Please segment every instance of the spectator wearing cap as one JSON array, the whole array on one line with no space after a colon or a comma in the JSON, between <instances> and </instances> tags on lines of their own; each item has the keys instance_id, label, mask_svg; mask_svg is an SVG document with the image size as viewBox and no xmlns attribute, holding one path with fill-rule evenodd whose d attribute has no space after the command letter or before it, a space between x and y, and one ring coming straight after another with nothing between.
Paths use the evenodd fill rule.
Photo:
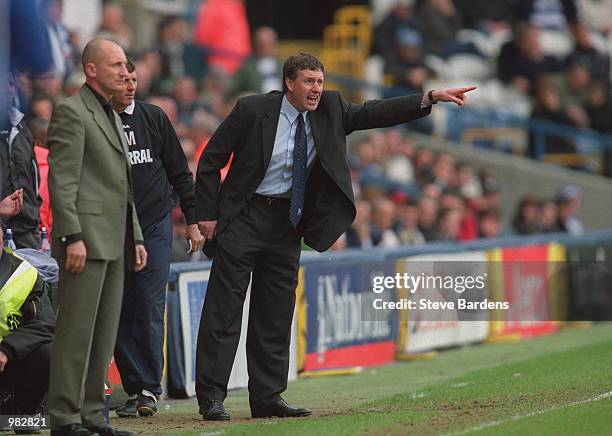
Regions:
<instances>
[{"instance_id":1,"label":"spectator wearing cap","mask_svg":"<svg viewBox=\"0 0 612 436\"><path fill-rule=\"evenodd\" d=\"M412 92L423 92L425 82L430 78L430 72L424 62L424 56L422 48L423 39L417 30L409 28L400 28L396 36L398 50L395 56L386 59L385 68L385 73L391 75L395 86L407 88Z\"/></svg>"},{"instance_id":2,"label":"spectator wearing cap","mask_svg":"<svg viewBox=\"0 0 612 436\"><path fill-rule=\"evenodd\" d=\"M578 217L581 204L582 191L577 185L567 185L560 190L557 196L557 201L559 217L559 226L562 231L574 235L583 235L585 230L583 223Z\"/></svg>"}]
</instances>

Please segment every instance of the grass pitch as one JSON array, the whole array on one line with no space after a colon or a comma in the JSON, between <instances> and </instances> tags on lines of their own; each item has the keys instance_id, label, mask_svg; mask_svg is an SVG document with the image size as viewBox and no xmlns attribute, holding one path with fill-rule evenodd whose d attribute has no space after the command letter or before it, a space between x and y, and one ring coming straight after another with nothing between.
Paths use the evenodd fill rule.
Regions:
<instances>
[{"instance_id":1,"label":"grass pitch","mask_svg":"<svg viewBox=\"0 0 612 436\"><path fill-rule=\"evenodd\" d=\"M511 344L482 344L445 351L434 360L397 363L367 370L357 375L307 379L291 383L285 397L291 403L313 408L313 416L309 418L250 420L247 392L243 390L231 392L225 403L232 414L232 421L225 423L203 422L197 413L196 400L161 401L159 414L147 419L112 419L112 425L142 434L171 435L306 435L321 434L342 435L365 434L500 434L504 435L545 434L553 435L612 434L612 322L585 329L565 329L554 335Z\"/></svg>"}]
</instances>

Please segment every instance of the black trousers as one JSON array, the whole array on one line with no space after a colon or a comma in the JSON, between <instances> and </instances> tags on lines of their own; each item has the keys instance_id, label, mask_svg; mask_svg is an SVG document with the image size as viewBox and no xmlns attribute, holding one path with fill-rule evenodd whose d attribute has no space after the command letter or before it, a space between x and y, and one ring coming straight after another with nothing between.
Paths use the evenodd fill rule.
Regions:
<instances>
[{"instance_id":1,"label":"black trousers","mask_svg":"<svg viewBox=\"0 0 612 436\"><path fill-rule=\"evenodd\" d=\"M243 306L249 281L252 277L249 318L246 349L249 380L248 389L251 403L275 401L287 386L291 326L295 303L295 290L297 286L300 252L300 235L288 220L289 199L267 205L253 198L238 216L217 237L217 245L205 298L199 329L196 356L196 393L200 404L209 400L224 400L227 395L227 387L240 336Z\"/></svg>"},{"instance_id":2,"label":"black trousers","mask_svg":"<svg viewBox=\"0 0 612 436\"><path fill-rule=\"evenodd\" d=\"M20 360L9 360L3 372L0 372L0 390L13 391L15 400L15 410L11 411L2 411L3 414L36 414L48 389L49 381L49 368L51 343L47 343L37 348Z\"/></svg>"}]
</instances>

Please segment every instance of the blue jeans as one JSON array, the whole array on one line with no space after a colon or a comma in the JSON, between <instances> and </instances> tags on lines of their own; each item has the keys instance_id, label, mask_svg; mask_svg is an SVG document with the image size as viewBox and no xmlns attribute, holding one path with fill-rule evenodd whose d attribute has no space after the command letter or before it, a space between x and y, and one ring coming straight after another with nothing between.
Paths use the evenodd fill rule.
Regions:
<instances>
[{"instance_id":1,"label":"blue jeans","mask_svg":"<svg viewBox=\"0 0 612 436\"><path fill-rule=\"evenodd\" d=\"M124 389L129 395L138 394L145 389L157 395L162 393L161 382L164 360L163 352L164 330L164 317L166 298L166 288L169 270L172 238L172 225L171 212L143 231L148 258L146 267L140 272L126 271L123 303L115 350L115 359L121 378Z\"/></svg>"}]
</instances>

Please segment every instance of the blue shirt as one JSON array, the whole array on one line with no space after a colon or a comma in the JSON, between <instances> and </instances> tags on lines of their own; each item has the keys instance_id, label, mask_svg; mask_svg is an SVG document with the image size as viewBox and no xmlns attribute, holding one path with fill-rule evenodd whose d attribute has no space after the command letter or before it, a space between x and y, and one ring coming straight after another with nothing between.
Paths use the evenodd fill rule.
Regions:
<instances>
[{"instance_id":1,"label":"blue shirt","mask_svg":"<svg viewBox=\"0 0 612 436\"><path fill-rule=\"evenodd\" d=\"M272 155L265 176L263 180L257 189L256 193L267 196L279 196L290 191L292 186L293 166L293 156L295 135L297 127L297 117L300 113L288 100L285 94L283 97ZM303 111L307 141L307 164L310 165L316 156L316 150L314 144L308 111Z\"/></svg>"}]
</instances>

